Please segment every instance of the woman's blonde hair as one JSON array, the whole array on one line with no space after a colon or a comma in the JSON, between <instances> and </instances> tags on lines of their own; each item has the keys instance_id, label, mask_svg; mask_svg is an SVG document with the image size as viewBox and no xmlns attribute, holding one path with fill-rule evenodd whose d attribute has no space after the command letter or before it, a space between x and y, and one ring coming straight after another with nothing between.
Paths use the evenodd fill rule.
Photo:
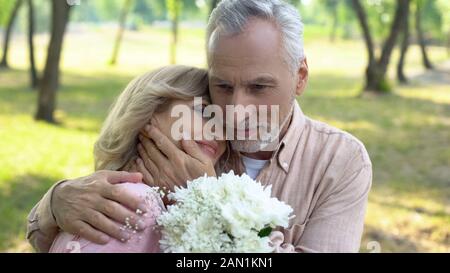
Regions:
<instances>
[{"instance_id":1,"label":"woman's blonde hair","mask_svg":"<svg viewBox=\"0 0 450 273\"><path fill-rule=\"evenodd\" d=\"M176 65L163 67L138 77L131 81L113 105L102 127L99 138L94 147L95 169L120 170L131 159L137 155L138 132L149 122L156 109L171 99L180 99L187 100L191 99L195 96L208 96L208 79L206 70L186 66Z\"/></svg>"}]
</instances>

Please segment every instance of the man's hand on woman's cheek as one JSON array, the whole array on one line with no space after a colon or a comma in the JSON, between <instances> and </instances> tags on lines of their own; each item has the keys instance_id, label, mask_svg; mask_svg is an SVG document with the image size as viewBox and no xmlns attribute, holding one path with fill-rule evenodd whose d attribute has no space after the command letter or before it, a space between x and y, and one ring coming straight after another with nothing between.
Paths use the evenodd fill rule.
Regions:
<instances>
[{"instance_id":1,"label":"man's hand on woman's cheek","mask_svg":"<svg viewBox=\"0 0 450 273\"><path fill-rule=\"evenodd\" d=\"M138 152L140 157L137 161L138 171L144 174L144 181L153 186L165 187L170 190L173 190L175 186L184 186L187 180L191 180L202 176L206 173L209 176L215 176L214 164L209 157L204 154L193 140L182 140L182 145L184 150L179 149L175 144L156 127L151 125L147 125L144 130L139 136Z\"/></svg>"},{"instance_id":2,"label":"man's hand on woman's cheek","mask_svg":"<svg viewBox=\"0 0 450 273\"><path fill-rule=\"evenodd\" d=\"M125 182L137 183L142 182L142 175L138 173L131 173L123 171L99 171L89 176L71 180L62 183L55 188L52 197L51 206L56 222L61 229L66 232L78 235L92 242L102 244L107 243L111 237L121 240L129 240L129 234L121 230L121 226L129 219L130 224L141 229L145 228L144 222L141 216L134 212L138 209L146 213L146 208L145 201L125 191L121 188L116 186L118 183Z\"/></svg>"}]
</instances>

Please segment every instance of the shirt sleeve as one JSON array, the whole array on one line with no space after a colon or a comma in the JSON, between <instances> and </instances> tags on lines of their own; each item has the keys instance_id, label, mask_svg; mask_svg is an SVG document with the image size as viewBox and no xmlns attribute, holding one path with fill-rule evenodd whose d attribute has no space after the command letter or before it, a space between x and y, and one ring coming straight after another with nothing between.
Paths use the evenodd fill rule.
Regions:
<instances>
[{"instance_id":1,"label":"shirt sleeve","mask_svg":"<svg viewBox=\"0 0 450 273\"><path fill-rule=\"evenodd\" d=\"M305 224L303 233L298 243L295 247L298 252L358 252L363 231L365 213L372 180L372 168L371 164L365 164L356 170L344 175L335 185L338 185L327 193L318 204Z\"/></svg>"},{"instance_id":2,"label":"shirt sleeve","mask_svg":"<svg viewBox=\"0 0 450 273\"><path fill-rule=\"evenodd\" d=\"M58 182L50 188L40 201L33 207L28 216L26 237L28 241L33 247L37 252L48 252L53 242L59 231L59 229L52 211L51 206L51 200L53 192L56 186L66 181L67 180L63 180Z\"/></svg>"}]
</instances>

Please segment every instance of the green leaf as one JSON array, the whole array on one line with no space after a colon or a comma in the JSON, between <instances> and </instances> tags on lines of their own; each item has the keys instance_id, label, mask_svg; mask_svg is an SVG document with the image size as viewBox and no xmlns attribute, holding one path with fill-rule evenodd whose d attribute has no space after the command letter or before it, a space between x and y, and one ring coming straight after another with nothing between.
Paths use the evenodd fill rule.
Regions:
<instances>
[{"instance_id":1,"label":"green leaf","mask_svg":"<svg viewBox=\"0 0 450 273\"><path fill-rule=\"evenodd\" d=\"M266 227L259 231L258 236L260 237L264 237L269 236L272 231L272 228L269 226Z\"/></svg>"}]
</instances>

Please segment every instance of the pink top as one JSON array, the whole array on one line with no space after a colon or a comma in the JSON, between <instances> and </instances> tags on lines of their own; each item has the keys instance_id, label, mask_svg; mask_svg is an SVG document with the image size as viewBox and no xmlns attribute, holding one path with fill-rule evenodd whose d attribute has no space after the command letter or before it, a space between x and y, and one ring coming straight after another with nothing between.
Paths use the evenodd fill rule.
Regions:
<instances>
[{"instance_id":1,"label":"pink top","mask_svg":"<svg viewBox=\"0 0 450 273\"><path fill-rule=\"evenodd\" d=\"M127 242L123 242L112 238L107 244L102 245L91 242L79 236L70 234L66 232L60 232L57 236L52 245L49 252L54 253L142 253L155 253L160 252L159 241L161 236L159 231L156 227L156 219L165 208L159 195L152 190L148 185L140 183L124 183L118 185L121 187L145 200L148 207L148 212L143 215L145 224L147 227L143 232L136 232L132 226L122 226L121 229L125 230L131 235L131 239Z\"/></svg>"}]
</instances>

